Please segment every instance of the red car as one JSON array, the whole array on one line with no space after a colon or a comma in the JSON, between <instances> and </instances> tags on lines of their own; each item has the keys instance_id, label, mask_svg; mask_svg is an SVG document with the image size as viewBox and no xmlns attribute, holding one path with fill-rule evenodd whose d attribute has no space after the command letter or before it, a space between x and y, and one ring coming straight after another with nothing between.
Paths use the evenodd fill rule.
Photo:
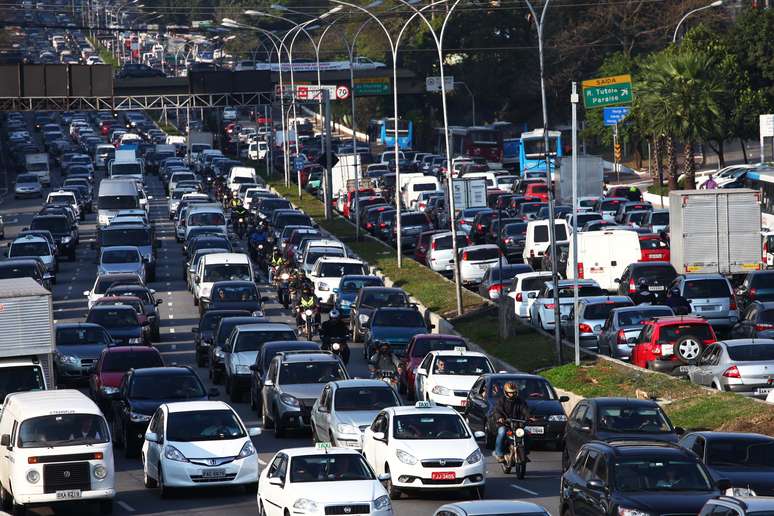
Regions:
<instances>
[{"instance_id":1,"label":"red car","mask_svg":"<svg viewBox=\"0 0 774 516\"><path fill-rule=\"evenodd\" d=\"M670 250L668 246L661 238L659 234L641 234L639 237L641 252L641 262L662 261L670 262Z\"/></svg>"},{"instance_id":2,"label":"red car","mask_svg":"<svg viewBox=\"0 0 774 516\"><path fill-rule=\"evenodd\" d=\"M464 339L455 335L437 334L418 334L410 339L404 359L406 363L403 381L407 388L407 393L410 399L416 399L415 392L415 371L427 354L432 351L443 350L453 350L457 347L463 347L467 350L467 345Z\"/></svg>"},{"instance_id":3,"label":"red car","mask_svg":"<svg viewBox=\"0 0 774 516\"><path fill-rule=\"evenodd\" d=\"M347 196L343 206L343 216L349 219L350 215L350 210L353 203L355 193L355 189L347 192ZM365 189L361 188L358 192L359 192L361 198L368 196L373 196L377 194L372 188Z\"/></svg>"},{"instance_id":4,"label":"red car","mask_svg":"<svg viewBox=\"0 0 774 516\"><path fill-rule=\"evenodd\" d=\"M548 202L548 185L545 183L529 183L526 187L524 194L525 196L529 196L537 198L542 202Z\"/></svg>"},{"instance_id":5,"label":"red car","mask_svg":"<svg viewBox=\"0 0 774 516\"><path fill-rule=\"evenodd\" d=\"M118 393L118 389L125 372L131 369L158 367L163 367L164 363L160 353L156 348L148 346L114 346L103 349L89 380L89 386L90 396L105 412L110 403L110 399Z\"/></svg>"},{"instance_id":6,"label":"red car","mask_svg":"<svg viewBox=\"0 0 774 516\"><path fill-rule=\"evenodd\" d=\"M706 346L717 341L716 336L709 322L703 318L690 316L670 316L657 318L645 322L632 350L631 363L640 367L665 372L671 372L682 365L695 364Z\"/></svg>"}]
</instances>

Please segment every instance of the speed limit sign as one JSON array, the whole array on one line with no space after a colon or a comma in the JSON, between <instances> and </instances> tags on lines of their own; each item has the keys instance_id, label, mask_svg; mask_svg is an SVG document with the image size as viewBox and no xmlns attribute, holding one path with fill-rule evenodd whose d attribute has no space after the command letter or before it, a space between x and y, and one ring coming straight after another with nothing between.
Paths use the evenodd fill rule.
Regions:
<instances>
[{"instance_id":1,"label":"speed limit sign","mask_svg":"<svg viewBox=\"0 0 774 516\"><path fill-rule=\"evenodd\" d=\"M350 97L350 91L348 87L344 85L340 85L336 87L335 95L337 100L344 100Z\"/></svg>"}]
</instances>

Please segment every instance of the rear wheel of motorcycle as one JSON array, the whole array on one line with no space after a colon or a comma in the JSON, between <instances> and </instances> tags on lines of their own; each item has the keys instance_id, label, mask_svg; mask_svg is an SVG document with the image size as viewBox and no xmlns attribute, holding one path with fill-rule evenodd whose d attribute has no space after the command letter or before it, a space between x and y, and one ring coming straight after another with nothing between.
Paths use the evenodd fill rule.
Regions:
<instances>
[{"instance_id":1,"label":"rear wheel of motorcycle","mask_svg":"<svg viewBox=\"0 0 774 516\"><path fill-rule=\"evenodd\" d=\"M526 463L522 462L517 464L516 465L516 472L518 479L524 479L526 472Z\"/></svg>"},{"instance_id":2,"label":"rear wheel of motorcycle","mask_svg":"<svg viewBox=\"0 0 774 516\"><path fill-rule=\"evenodd\" d=\"M509 463L505 462L504 462L500 464L502 465L501 466L503 473L508 474L510 474L512 467Z\"/></svg>"}]
</instances>

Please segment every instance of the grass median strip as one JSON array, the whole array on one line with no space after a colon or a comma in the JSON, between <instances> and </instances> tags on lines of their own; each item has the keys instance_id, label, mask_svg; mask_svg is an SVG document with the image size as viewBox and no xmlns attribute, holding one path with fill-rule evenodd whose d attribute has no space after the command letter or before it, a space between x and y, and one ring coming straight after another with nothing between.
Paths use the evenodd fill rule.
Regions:
<instances>
[{"instance_id":1,"label":"grass median strip","mask_svg":"<svg viewBox=\"0 0 774 516\"><path fill-rule=\"evenodd\" d=\"M615 396L636 397L639 392L663 401L663 407L674 424L690 430L697 429L756 432L770 435L774 434L774 406L761 403L735 394L705 390L684 379L670 377L666 375L641 372L610 362L600 360L594 363L577 366L570 364L540 372L556 387L573 392L584 397Z\"/></svg>"}]
</instances>

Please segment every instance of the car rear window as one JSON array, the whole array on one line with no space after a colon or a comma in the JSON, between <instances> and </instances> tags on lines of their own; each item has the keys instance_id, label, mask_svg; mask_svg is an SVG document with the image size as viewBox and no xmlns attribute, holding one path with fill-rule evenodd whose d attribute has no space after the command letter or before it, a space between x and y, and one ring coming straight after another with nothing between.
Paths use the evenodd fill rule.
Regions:
<instances>
[{"instance_id":1,"label":"car rear window","mask_svg":"<svg viewBox=\"0 0 774 516\"><path fill-rule=\"evenodd\" d=\"M545 242L549 241L548 229L548 225L544 224L535 226L534 234L534 240L536 243ZM556 237L557 241L568 239L564 225L556 224L555 229Z\"/></svg>"},{"instance_id":2,"label":"car rear window","mask_svg":"<svg viewBox=\"0 0 774 516\"><path fill-rule=\"evenodd\" d=\"M631 306L631 303L625 302L616 302L611 301L602 303L588 305L584 311L584 319L599 320L607 319L608 316L613 309L627 306Z\"/></svg>"},{"instance_id":3,"label":"car rear window","mask_svg":"<svg viewBox=\"0 0 774 516\"><path fill-rule=\"evenodd\" d=\"M730 359L735 362L756 361L770 361L774 360L774 344L751 344L747 345L728 346L727 351Z\"/></svg>"},{"instance_id":4,"label":"car rear window","mask_svg":"<svg viewBox=\"0 0 774 516\"><path fill-rule=\"evenodd\" d=\"M752 281L750 286L754 288L765 288L770 286L774 288L774 271L769 272L757 273L753 276Z\"/></svg>"},{"instance_id":5,"label":"car rear window","mask_svg":"<svg viewBox=\"0 0 774 516\"><path fill-rule=\"evenodd\" d=\"M480 261L496 259L499 257L500 253L499 249L495 247L489 248L484 248L465 250L463 256L463 260L470 261Z\"/></svg>"},{"instance_id":6,"label":"car rear window","mask_svg":"<svg viewBox=\"0 0 774 516\"><path fill-rule=\"evenodd\" d=\"M660 333L659 342L673 342L683 337L688 335L696 337L702 340L714 340L709 324L673 324L675 325L661 326Z\"/></svg>"},{"instance_id":7,"label":"car rear window","mask_svg":"<svg viewBox=\"0 0 774 516\"><path fill-rule=\"evenodd\" d=\"M716 298L729 297L732 295L726 280L722 279L707 279L703 280L699 280L687 281L684 286L683 296L688 299L705 298Z\"/></svg>"},{"instance_id":8,"label":"car rear window","mask_svg":"<svg viewBox=\"0 0 774 516\"><path fill-rule=\"evenodd\" d=\"M622 201L620 200L606 200L608 201L603 201L601 204L601 210L604 211L612 211L617 210Z\"/></svg>"},{"instance_id":9,"label":"car rear window","mask_svg":"<svg viewBox=\"0 0 774 516\"><path fill-rule=\"evenodd\" d=\"M651 217L650 221L652 225L669 225L669 212L657 212L652 214L651 213Z\"/></svg>"},{"instance_id":10,"label":"car rear window","mask_svg":"<svg viewBox=\"0 0 774 516\"><path fill-rule=\"evenodd\" d=\"M452 235L447 235L434 240L435 245L434 250L448 250L452 249ZM464 247L468 245L467 238L463 235L457 235L457 244L458 248Z\"/></svg>"},{"instance_id":11,"label":"car rear window","mask_svg":"<svg viewBox=\"0 0 774 516\"><path fill-rule=\"evenodd\" d=\"M586 286L579 286L578 293L579 297L584 297L599 296L607 294L604 290L597 286L592 286L588 285ZM573 297L574 291L573 286L567 286L559 288L559 298L568 298ZM551 295L548 297L552 297L552 293Z\"/></svg>"},{"instance_id":12,"label":"car rear window","mask_svg":"<svg viewBox=\"0 0 774 516\"><path fill-rule=\"evenodd\" d=\"M537 291L541 290L544 286L546 282L550 280L550 277L535 277L522 280L521 291Z\"/></svg>"},{"instance_id":13,"label":"car rear window","mask_svg":"<svg viewBox=\"0 0 774 516\"><path fill-rule=\"evenodd\" d=\"M669 265L665 265L663 266L649 266L637 267L632 274L633 278L637 283L639 279L644 279L649 282L656 280L665 283L671 282L677 275L673 267Z\"/></svg>"},{"instance_id":14,"label":"car rear window","mask_svg":"<svg viewBox=\"0 0 774 516\"><path fill-rule=\"evenodd\" d=\"M660 317L673 315L672 311L667 308L652 308L650 309L645 309L634 311L624 311L618 314L618 322L620 326L628 326L643 325L645 321L655 317Z\"/></svg>"},{"instance_id":15,"label":"car rear window","mask_svg":"<svg viewBox=\"0 0 774 516\"><path fill-rule=\"evenodd\" d=\"M416 213L418 214L406 214L401 216L401 222L402 226L407 226L424 225L428 224L428 218L423 214Z\"/></svg>"},{"instance_id":16,"label":"car rear window","mask_svg":"<svg viewBox=\"0 0 774 516\"><path fill-rule=\"evenodd\" d=\"M645 239L640 239L640 247L642 250L655 249L660 249L667 248L667 245L663 241L658 238L649 238Z\"/></svg>"},{"instance_id":17,"label":"car rear window","mask_svg":"<svg viewBox=\"0 0 774 516\"><path fill-rule=\"evenodd\" d=\"M425 357L430 351L449 351L453 350L457 347L463 347L467 348L465 342L458 339L422 339L417 341L416 340L411 356L417 358Z\"/></svg>"}]
</instances>

